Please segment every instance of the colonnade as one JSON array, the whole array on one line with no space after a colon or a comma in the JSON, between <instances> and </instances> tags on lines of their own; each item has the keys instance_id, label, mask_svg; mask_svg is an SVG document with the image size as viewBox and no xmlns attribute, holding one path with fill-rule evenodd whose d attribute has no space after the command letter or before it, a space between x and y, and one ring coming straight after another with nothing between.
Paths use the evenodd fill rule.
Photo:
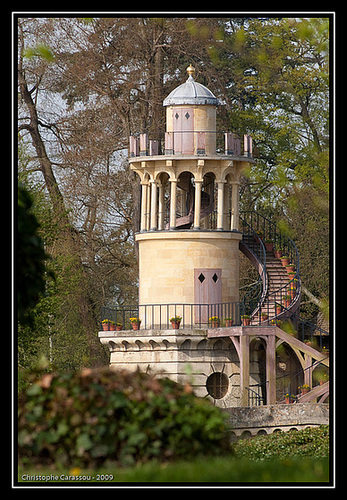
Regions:
<instances>
[{"instance_id":1,"label":"colonnade","mask_svg":"<svg viewBox=\"0 0 347 500\"><path fill-rule=\"evenodd\" d=\"M164 230L165 218L165 185L159 180L145 180L141 182L141 232L147 231ZM239 226L239 189L240 181L230 180L217 181L217 230L226 230L225 220L226 212L231 212L230 226L226 229L233 231L238 230ZM195 179L194 219L193 226L193 230L199 230L201 222L201 206L203 179ZM170 189L170 211L169 230L176 230L177 189L177 179L169 179ZM232 187L231 200L231 206L228 208L227 189L230 183Z\"/></svg>"}]
</instances>

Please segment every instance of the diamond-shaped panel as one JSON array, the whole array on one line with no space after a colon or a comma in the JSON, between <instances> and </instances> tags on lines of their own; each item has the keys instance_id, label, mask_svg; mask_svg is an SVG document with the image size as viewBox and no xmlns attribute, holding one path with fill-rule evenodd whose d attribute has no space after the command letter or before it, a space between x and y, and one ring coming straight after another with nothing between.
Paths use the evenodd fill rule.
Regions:
<instances>
[{"instance_id":1,"label":"diamond-shaped panel","mask_svg":"<svg viewBox=\"0 0 347 500\"><path fill-rule=\"evenodd\" d=\"M188 112L185 114L186 119L189 119L190 116Z\"/></svg>"},{"instance_id":2,"label":"diamond-shaped panel","mask_svg":"<svg viewBox=\"0 0 347 500\"><path fill-rule=\"evenodd\" d=\"M178 113L177 112L175 115L176 121L179 117Z\"/></svg>"},{"instance_id":3,"label":"diamond-shaped panel","mask_svg":"<svg viewBox=\"0 0 347 500\"><path fill-rule=\"evenodd\" d=\"M205 281L205 277L201 272L199 276L198 277L198 278L201 283L203 283L204 279Z\"/></svg>"},{"instance_id":4,"label":"diamond-shaped panel","mask_svg":"<svg viewBox=\"0 0 347 500\"><path fill-rule=\"evenodd\" d=\"M218 277L215 272L213 276L212 275L212 279L215 283L218 281Z\"/></svg>"}]
</instances>

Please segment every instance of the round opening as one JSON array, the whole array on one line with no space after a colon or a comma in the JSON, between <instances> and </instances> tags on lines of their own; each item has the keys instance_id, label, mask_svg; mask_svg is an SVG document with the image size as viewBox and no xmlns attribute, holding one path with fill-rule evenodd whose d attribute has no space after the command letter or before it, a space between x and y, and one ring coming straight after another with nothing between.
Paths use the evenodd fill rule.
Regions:
<instances>
[{"instance_id":1,"label":"round opening","mask_svg":"<svg viewBox=\"0 0 347 500\"><path fill-rule=\"evenodd\" d=\"M228 376L221 372L214 372L207 378L206 383L207 393L215 399L219 399L223 398L226 394L228 390L229 384Z\"/></svg>"}]
</instances>

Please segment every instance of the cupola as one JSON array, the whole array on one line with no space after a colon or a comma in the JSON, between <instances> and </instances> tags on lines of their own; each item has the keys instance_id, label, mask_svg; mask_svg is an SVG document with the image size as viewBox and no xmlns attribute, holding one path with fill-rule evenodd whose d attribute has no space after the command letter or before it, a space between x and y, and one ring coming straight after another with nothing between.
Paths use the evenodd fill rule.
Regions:
<instances>
[{"instance_id":1,"label":"cupola","mask_svg":"<svg viewBox=\"0 0 347 500\"><path fill-rule=\"evenodd\" d=\"M216 108L218 105L218 100L208 88L194 80L195 69L190 65L187 70L189 76L186 82L174 89L163 102L164 107L166 107L166 121L165 154L171 154L193 155L200 154L215 155L216 151Z\"/></svg>"},{"instance_id":2,"label":"cupola","mask_svg":"<svg viewBox=\"0 0 347 500\"><path fill-rule=\"evenodd\" d=\"M191 65L187 69L187 70L189 76L185 83L180 85L169 94L163 102L163 106L192 105L207 105L218 106L218 100L210 90L205 86L195 81L193 77L195 73L195 68Z\"/></svg>"}]
</instances>

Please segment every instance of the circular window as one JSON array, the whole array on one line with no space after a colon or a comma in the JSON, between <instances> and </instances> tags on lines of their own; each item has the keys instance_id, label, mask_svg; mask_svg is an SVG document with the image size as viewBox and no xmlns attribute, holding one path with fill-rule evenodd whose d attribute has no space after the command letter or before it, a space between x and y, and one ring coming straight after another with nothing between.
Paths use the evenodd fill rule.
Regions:
<instances>
[{"instance_id":1,"label":"circular window","mask_svg":"<svg viewBox=\"0 0 347 500\"><path fill-rule=\"evenodd\" d=\"M207 393L215 399L219 399L223 398L226 394L228 390L229 385L229 381L227 375L221 372L214 372L207 378L206 383Z\"/></svg>"}]
</instances>

